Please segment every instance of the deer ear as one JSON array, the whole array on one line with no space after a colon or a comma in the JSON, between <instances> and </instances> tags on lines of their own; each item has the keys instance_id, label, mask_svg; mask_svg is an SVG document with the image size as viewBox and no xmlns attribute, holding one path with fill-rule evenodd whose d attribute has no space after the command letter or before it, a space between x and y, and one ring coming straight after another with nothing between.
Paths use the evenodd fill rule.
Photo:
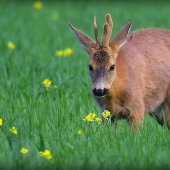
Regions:
<instances>
[{"instance_id":1,"label":"deer ear","mask_svg":"<svg viewBox=\"0 0 170 170\"><path fill-rule=\"evenodd\" d=\"M129 32L132 24L132 20L129 20L118 32L110 41L111 46L112 45L116 45L119 49L126 43L126 39Z\"/></svg>"},{"instance_id":2,"label":"deer ear","mask_svg":"<svg viewBox=\"0 0 170 170\"><path fill-rule=\"evenodd\" d=\"M96 43L96 42L84 33L74 27L70 24L69 25L70 27L73 32L77 38L81 47L89 54L90 54L92 48L95 47Z\"/></svg>"}]
</instances>

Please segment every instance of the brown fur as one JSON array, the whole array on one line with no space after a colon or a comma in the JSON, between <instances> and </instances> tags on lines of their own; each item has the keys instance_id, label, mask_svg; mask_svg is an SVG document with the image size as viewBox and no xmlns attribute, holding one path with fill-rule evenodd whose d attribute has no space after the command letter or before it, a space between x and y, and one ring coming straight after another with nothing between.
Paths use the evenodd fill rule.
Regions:
<instances>
[{"instance_id":1,"label":"brown fur","mask_svg":"<svg viewBox=\"0 0 170 170\"><path fill-rule=\"evenodd\" d=\"M92 84L92 89L96 87L96 84L104 84L104 88L110 89L104 97L100 98L93 95L102 113L106 109L112 113L112 122L116 118L125 118L131 125L132 123L135 130L142 122L144 117L144 113L153 113L159 124L163 125L164 116L168 127L170 127L170 31L162 29L152 28L144 29L136 31L127 36L129 25L126 24L109 43L109 46L104 46L99 50L95 50L94 48L88 49L95 42L86 42L89 56L90 56L90 63L93 67L94 71L90 73ZM112 64L115 64L115 70L112 72L107 72ZM123 43L126 39L126 42L123 46ZM108 37L106 35L102 37ZM110 20L110 18L106 20Z\"/></svg>"}]
</instances>

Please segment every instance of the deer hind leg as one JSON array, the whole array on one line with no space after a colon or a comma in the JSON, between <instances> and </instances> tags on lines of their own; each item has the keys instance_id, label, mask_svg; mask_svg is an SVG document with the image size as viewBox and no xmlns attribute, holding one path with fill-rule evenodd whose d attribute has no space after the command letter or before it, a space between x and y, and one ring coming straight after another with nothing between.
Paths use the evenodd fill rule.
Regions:
<instances>
[{"instance_id":1,"label":"deer hind leg","mask_svg":"<svg viewBox=\"0 0 170 170\"><path fill-rule=\"evenodd\" d=\"M163 123L166 123L169 130L170 130L170 111L168 103L165 101L162 105L157 108L156 111L155 111L152 113L149 114L153 117L154 116L159 124L162 126L165 124Z\"/></svg>"},{"instance_id":2,"label":"deer hind leg","mask_svg":"<svg viewBox=\"0 0 170 170\"><path fill-rule=\"evenodd\" d=\"M167 126L170 131L170 85L167 91L166 97L166 101L164 107L164 113Z\"/></svg>"},{"instance_id":3,"label":"deer hind leg","mask_svg":"<svg viewBox=\"0 0 170 170\"><path fill-rule=\"evenodd\" d=\"M164 105L164 108L163 106L165 120L168 128L170 131L170 107L169 103L166 102Z\"/></svg>"},{"instance_id":4,"label":"deer hind leg","mask_svg":"<svg viewBox=\"0 0 170 170\"><path fill-rule=\"evenodd\" d=\"M167 91L166 98L166 102L164 108L164 113L167 126L170 131L170 85Z\"/></svg>"},{"instance_id":5,"label":"deer hind leg","mask_svg":"<svg viewBox=\"0 0 170 170\"><path fill-rule=\"evenodd\" d=\"M161 105L162 106L160 106L156 109L157 110L153 112L153 114L150 113L150 115L155 117L158 123L162 126L165 124L163 123L166 123L169 130L170 130L170 85L167 90L165 100Z\"/></svg>"}]
</instances>

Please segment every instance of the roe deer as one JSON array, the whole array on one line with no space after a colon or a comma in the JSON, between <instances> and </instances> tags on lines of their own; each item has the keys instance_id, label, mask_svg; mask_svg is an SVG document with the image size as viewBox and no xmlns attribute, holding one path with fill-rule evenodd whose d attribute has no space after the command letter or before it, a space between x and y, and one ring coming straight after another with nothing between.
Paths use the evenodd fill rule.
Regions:
<instances>
[{"instance_id":1,"label":"roe deer","mask_svg":"<svg viewBox=\"0 0 170 170\"><path fill-rule=\"evenodd\" d=\"M96 20L94 17L94 29L96 42L79 30L69 24L70 27L78 39L81 46L88 54L90 59L89 66L89 72L92 84L92 94L97 103L100 110L102 112L106 109L112 113L111 121L114 122L114 120L124 118L133 126L134 130L137 130L138 126L142 123L145 113L153 114L160 125L164 125L164 117L169 130L170 128L170 31L162 29L150 28L138 30L128 35L132 22L130 19L109 42L109 40L111 35L113 23L110 15L106 14L106 24L104 24L102 38L100 43L97 29Z\"/></svg>"}]
</instances>

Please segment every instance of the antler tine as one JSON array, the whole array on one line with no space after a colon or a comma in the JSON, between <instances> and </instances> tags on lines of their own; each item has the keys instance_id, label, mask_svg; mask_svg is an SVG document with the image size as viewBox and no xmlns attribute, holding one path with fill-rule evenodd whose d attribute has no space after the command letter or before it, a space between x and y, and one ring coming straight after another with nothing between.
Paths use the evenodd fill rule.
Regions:
<instances>
[{"instance_id":1,"label":"antler tine","mask_svg":"<svg viewBox=\"0 0 170 170\"><path fill-rule=\"evenodd\" d=\"M96 17L94 17L94 29L96 42L96 47L99 47L100 45L100 43L98 33L96 21Z\"/></svg>"},{"instance_id":2,"label":"antler tine","mask_svg":"<svg viewBox=\"0 0 170 170\"><path fill-rule=\"evenodd\" d=\"M108 14L107 13L106 18L107 23L105 24L104 25L103 29L102 44L103 47L109 47L109 41L112 31L113 24L110 14Z\"/></svg>"}]
</instances>

